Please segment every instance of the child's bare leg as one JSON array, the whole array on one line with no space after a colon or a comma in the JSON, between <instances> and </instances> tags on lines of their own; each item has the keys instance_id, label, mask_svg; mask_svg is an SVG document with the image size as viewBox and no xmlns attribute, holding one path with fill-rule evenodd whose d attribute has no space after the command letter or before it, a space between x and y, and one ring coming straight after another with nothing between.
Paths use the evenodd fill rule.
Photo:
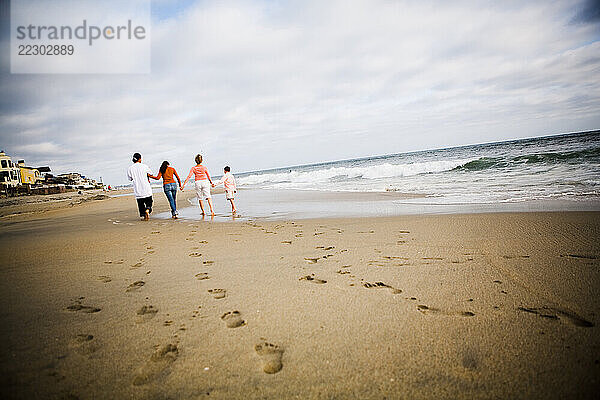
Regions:
<instances>
[{"instance_id":1,"label":"child's bare leg","mask_svg":"<svg viewBox=\"0 0 600 400\"><path fill-rule=\"evenodd\" d=\"M215 215L213 209L212 201L211 198L208 198L207 201L208 202L212 217L213 216Z\"/></svg>"},{"instance_id":2,"label":"child's bare leg","mask_svg":"<svg viewBox=\"0 0 600 400\"><path fill-rule=\"evenodd\" d=\"M199 206L201 210L201 215L205 215L205 213L202 201L201 199L198 199L199 202Z\"/></svg>"},{"instance_id":3,"label":"child's bare leg","mask_svg":"<svg viewBox=\"0 0 600 400\"><path fill-rule=\"evenodd\" d=\"M231 204L232 209L232 213L235 213L236 211L236 209L233 199L229 199L229 200Z\"/></svg>"}]
</instances>

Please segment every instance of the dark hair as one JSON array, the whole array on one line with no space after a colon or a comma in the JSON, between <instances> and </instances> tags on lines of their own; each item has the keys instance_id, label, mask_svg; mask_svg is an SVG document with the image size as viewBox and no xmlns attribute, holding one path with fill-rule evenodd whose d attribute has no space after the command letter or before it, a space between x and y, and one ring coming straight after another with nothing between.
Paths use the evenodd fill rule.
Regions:
<instances>
[{"instance_id":1,"label":"dark hair","mask_svg":"<svg viewBox=\"0 0 600 400\"><path fill-rule=\"evenodd\" d=\"M169 166L169 162L167 161L163 161L159 170L163 175L165 174L168 166Z\"/></svg>"},{"instance_id":2,"label":"dark hair","mask_svg":"<svg viewBox=\"0 0 600 400\"><path fill-rule=\"evenodd\" d=\"M198 154L195 157L195 161L197 164L201 164L203 159L202 155Z\"/></svg>"},{"instance_id":3,"label":"dark hair","mask_svg":"<svg viewBox=\"0 0 600 400\"><path fill-rule=\"evenodd\" d=\"M136 152L136 153L133 154L133 156L132 160L134 163L138 162L141 158L141 154Z\"/></svg>"},{"instance_id":4,"label":"dark hair","mask_svg":"<svg viewBox=\"0 0 600 400\"><path fill-rule=\"evenodd\" d=\"M224 169L225 170L223 171L230 172L230 167L229 166L225 166Z\"/></svg>"}]
</instances>

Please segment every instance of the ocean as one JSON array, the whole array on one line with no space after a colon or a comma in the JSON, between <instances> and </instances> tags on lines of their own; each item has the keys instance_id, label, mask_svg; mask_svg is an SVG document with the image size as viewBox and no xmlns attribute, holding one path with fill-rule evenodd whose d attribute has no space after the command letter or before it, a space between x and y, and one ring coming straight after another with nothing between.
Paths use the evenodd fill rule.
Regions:
<instances>
[{"instance_id":1,"label":"ocean","mask_svg":"<svg viewBox=\"0 0 600 400\"><path fill-rule=\"evenodd\" d=\"M600 201L600 131L508 141L372 157L282 168L236 175L240 187L246 188L360 192L396 192L424 195L420 202L447 204L472 204L508 202L517 202L555 198L572 201L589 200Z\"/></svg>"}]
</instances>

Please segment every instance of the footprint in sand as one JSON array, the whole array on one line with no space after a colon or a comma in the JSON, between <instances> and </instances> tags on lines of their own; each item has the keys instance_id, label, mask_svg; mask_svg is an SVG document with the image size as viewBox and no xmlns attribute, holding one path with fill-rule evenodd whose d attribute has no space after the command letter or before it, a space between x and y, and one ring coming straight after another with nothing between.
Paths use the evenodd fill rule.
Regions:
<instances>
[{"instance_id":1,"label":"footprint in sand","mask_svg":"<svg viewBox=\"0 0 600 400\"><path fill-rule=\"evenodd\" d=\"M189 256L192 257L201 257L202 255L203 254L196 252L192 252L194 253L190 253Z\"/></svg>"},{"instance_id":2,"label":"footprint in sand","mask_svg":"<svg viewBox=\"0 0 600 400\"><path fill-rule=\"evenodd\" d=\"M313 273L312 275L307 275L300 278L298 279L300 280L304 280L309 281L313 283L319 284L323 284L327 283L327 281L322 279L316 278Z\"/></svg>"},{"instance_id":3,"label":"footprint in sand","mask_svg":"<svg viewBox=\"0 0 600 400\"><path fill-rule=\"evenodd\" d=\"M143 281L136 281L127 286L126 292L130 292L139 290L139 289L145 285L145 282Z\"/></svg>"},{"instance_id":4,"label":"footprint in sand","mask_svg":"<svg viewBox=\"0 0 600 400\"><path fill-rule=\"evenodd\" d=\"M101 309L97 307L84 305L79 301L77 301L77 302L71 305L66 307L66 310L74 312L93 313L99 312L102 310Z\"/></svg>"},{"instance_id":5,"label":"footprint in sand","mask_svg":"<svg viewBox=\"0 0 600 400\"><path fill-rule=\"evenodd\" d=\"M122 259L121 260L113 261L110 260L108 261L103 262L106 264L123 264L124 262L124 260Z\"/></svg>"},{"instance_id":6,"label":"footprint in sand","mask_svg":"<svg viewBox=\"0 0 600 400\"><path fill-rule=\"evenodd\" d=\"M226 289L209 289L208 292L209 293L216 299L221 299L226 297Z\"/></svg>"},{"instance_id":7,"label":"footprint in sand","mask_svg":"<svg viewBox=\"0 0 600 400\"><path fill-rule=\"evenodd\" d=\"M398 294L402 293L402 290L400 289L395 288L382 282L368 283L370 282L363 282L363 286L366 288L382 289L390 289L391 294Z\"/></svg>"},{"instance_id":8,"label":"footprint in sand","mask_svg":"<svg viewBox=\"0 0 600 400\"><path fill-rule=\"evenodd\" d=\"M228 328L235 328L246 325L246 322L242 319L241 314L239 311L231 311L224 313L221 317L221 318L225 323Z\"/></svg>"},{"instance_id":9,"label":"footprint in sand","mask_svg":"<svg viewBox=\"0 0 600 400\"><path fill-rule=\"evenodd\" d=\"M195 275L195 277L199 280L205 280L210 278L210 277L207 272L202 272Z\"/></svg>"},{"instance_id":10,"label":"footprint in sand","mask_svg":"<svg viewBox=\"0 0 600 400\"><path fill-rule=\"evenodd\" d=\"M470 317L471 317L475 315L473 312L467 311L454 312L444 311L443 310L425 305L417 305L417 310L424 314L439 315L457 316Z\"/></svg>"},{"instance_id":11,"label":"footprint in sand","mask_svg":"<svg viewBox=\"0 0 600 400\"><path fill-rule=\"evenodd\" d=\"M79 334L71 341L69 346L81 355L89 355L97 351L100 347L98 340L94 336L90 334Z\"/></svg>"},{"instance_id":12,"label":"footprint in sand","mask_svg":"<svg viewBox=\"0 0 600 400\"><path fill-rule=\"evenodd\" d=\"M151 356L149 361L141 367L140 367L136 373L133 381L133 385L138 386L146 384L159 379L168 374L168 368L176 359L178 355L178 349L176 345L172 344L168 344L161 347Z\"/></svg>"},{"instance_id":13,"label":"footprint in sand","mask_svg":"<svg viewBox=\"0 0 600 400\"><path fill-rule=\"evenodd\" d=\"M537 315L543 318L554 320L562 320L576 326L583 327L595 327L594 323L585 319L574 313L559 309L550 307L528 308L530 307L518 307L517 310Z\"/></svg>"},{"instance_id":14,"label":"footprint in sand","mask_svg":"<svg viewBox=\"0 0 600 400\"><path fill-rule=\"evenodd\" d=\"M158 309L151 305L143 305L136 313L138 316L138 321L136 322L141 323L146 322L150 320L155 317L158 312Z\"/></svg>"},{"instance_id":15,"label":"footprint in sand","mask_svg":"<svg viewBox=\"0 0 600 400\"><path fill-rule=\"evenodd\" d=\"M203 261L204 266L205 265L209 265L214 264L214 261L210 260L206 260L208 261Z\"/></svg>"},{"instance_id":16,"label":"footprint in sand","mask_svg":"<svg viewBox=\"0 0 600 400\"><path fill-rule=\"evenodd\" d=\"M341 270L337 270L336 273L341 274L339 275L350 274L350 272L351 271L347 270L339 269Z\"/></svg>"},{"instance_id":17,"label":"footprint in sand","mask_svg":"<svg viewBox=\"0 0 600 400\"><path fill-rule=\"evenodd\" d=\"M369 260L371 261L368 261L368 265L374 267L383 267L387 265L382 262L373 260Z\"/></svg>"},{"instance_id":18,"label":"footprint in sand","mask_svg":"<svg viewBox=\"0 0 600 400\"><path fill-rule=\"evenodd\" d=\"M326 251L331 250L335 248L335 246L317 246L316 249L322 249Z\"/></svg>"},{"instance_id":19,"label":"footprint in sand","mask_svg":"<svg viewBox=\"0 0 600 400\"><path fill-rule=\"evenodd\" d=\"M143 263L142 262L138 262L138 263L131 265L130 269L131 268L132 269L136 269L141 267L142 265L143 267Z\"/></svg>"},{"instance_id":20,"label":"footprint in sand","mask_svg":"<svg viewBox=\"0 0 600 400\"><path fill-rule=\"evenodd\" d=\"M292 241L288 240L286 241L281 241L282 244L292 244Z\"/></svg>"},{"instance_id":21,"label":"footprint in sand","mask_svg":"<svg viewBox=\"0 0 600 400\"><path fill-rule=\"evenodd\" d=\"M159 234L162 232L158 231L152 231L151 234Z\"/></svg>"},{"instance_id":22,"label":"footprint in sand","mask_svg":"<svg viewBox=\"0 0 600 400\"><path fill-rule=\"evenodd\" d=\"M307 261L307 262L312 264L317 263L317 261L321 258L319 257L313 258L309 258L305 257L304 260Z\"/></svg>"},{"instance_id":23,"label":"footprint in sand","mask_svg":"<svg viewBox=\"0 0 600 400\"><path fill-rule=\"evenodd\" d=\"M102 275L100 277L99 275L97 279L104 283L108 283L112 281L112 280L110 276Z\"/></svg>"},{"instance_id":24,"label":"footprint in sand","mask_svg":"<svg viewBox=\"0 0 600 400\"><path fill-rule=\"evenodd\" d=\"M273 374L278 372L283 368L282 361L282 357L284 350L279 346L264 341L259 343L254 346L254 349L261 359L263 364L263 371L268 374Z\"/></svg>"}]
</instances>

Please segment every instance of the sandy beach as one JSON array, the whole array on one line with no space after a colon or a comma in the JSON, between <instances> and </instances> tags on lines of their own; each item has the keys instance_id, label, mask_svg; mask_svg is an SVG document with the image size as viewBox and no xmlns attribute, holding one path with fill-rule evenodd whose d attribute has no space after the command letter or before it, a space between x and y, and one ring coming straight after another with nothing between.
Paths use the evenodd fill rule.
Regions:
<instances>
[{"instance_id":1,"label":"sandy beach","mask_svg":"<svg viewBox=\"0 0 600 400\"><path fill-rule=\"evenodd\" d=\"M600 310L600 212L494 213L268 221L255 219L226 222L156 219L140 222L132 197L99 198L89 200L48 207L48 203L4 204L0 210L0 329L3 346L0 352L2 399L97 399L302 398L315 399L594 398L600 388L600 337L598 329ZM169 211L165 196L155 193L155 214ZM185 191L179 202L192 195Z\"/></svg>"},{"instance_id":2,"label":"sandy beach","mask_svg":"<svg viewBox=\"0 0 600 400\"><path fill-rule=\"evenodd\" d=\"M600 397L600 0L445 2L371 0L367 1L17 0L0 2L3 55L0 68L0 400L289 400L472 400L586 400Z\"/></svg>"}]
</instances>

